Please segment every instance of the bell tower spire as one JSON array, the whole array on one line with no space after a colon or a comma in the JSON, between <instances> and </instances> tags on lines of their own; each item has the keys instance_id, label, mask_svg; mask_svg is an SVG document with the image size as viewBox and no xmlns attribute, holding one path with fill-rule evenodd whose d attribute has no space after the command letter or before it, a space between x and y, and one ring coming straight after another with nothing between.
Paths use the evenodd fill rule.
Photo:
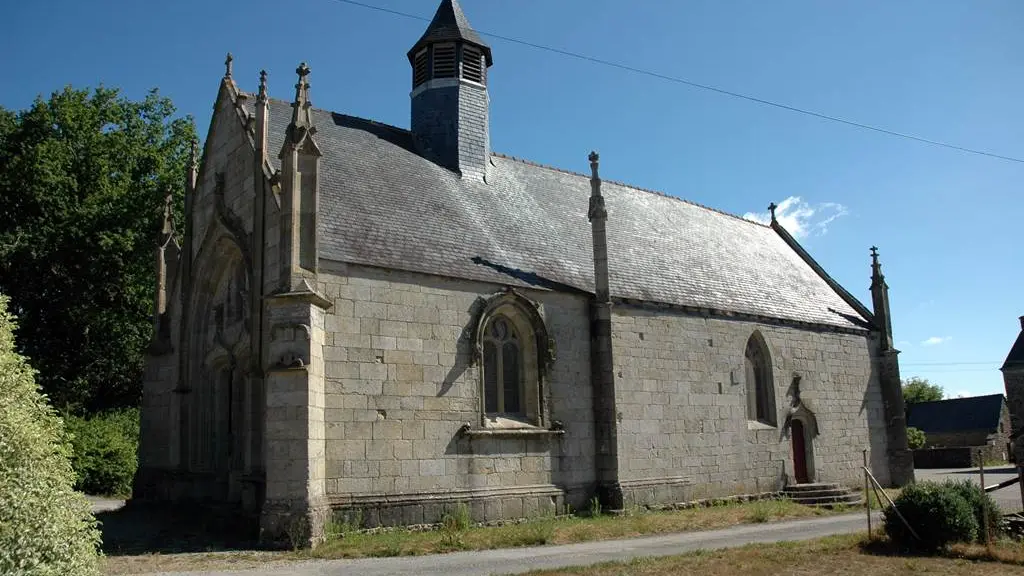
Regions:
<instances>
[{"instance_id":1,"label":"bell tower spire","mask_svg":"<svg viewBox=\"0 0 1024 576\"><path fill-rule=\"evenodd\" d=\"M490 159L489 134L489 97L487 89L487 70L493 63L490 48L471 27L457 0L442 0L426 31L407 54L412 67L411 126L417 151L426 158L467 178L486 179Z\"/></svg>"}]
</instances>

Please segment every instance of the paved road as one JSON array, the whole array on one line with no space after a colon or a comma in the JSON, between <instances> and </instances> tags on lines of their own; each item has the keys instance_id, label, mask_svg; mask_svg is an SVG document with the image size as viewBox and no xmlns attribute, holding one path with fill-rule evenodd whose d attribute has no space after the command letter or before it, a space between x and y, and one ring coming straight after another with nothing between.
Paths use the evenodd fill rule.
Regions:
<instances>
[{"instance_id":1,"label":"paved road","mask_svg":"<svg viewBox=\"0 0 1024 576\"><path fill-rule=\"evenodd\" d=\"M623 540L594 542L566 545L466 552L427 556L347 560L311 561L284 565L276 564L270 569L245 571L172 573L176 576L333 576L357 574L361 576L480 576L496 574L516 574L533 570L578 566L610 561L626 561L639 557L675 555L700 549L720 549L755 543L807 540L835 534L853 533L866 530L864 512L823 518L739 526L727 529L666 535Z\"/></svg>"},{"instance_id":2,"label":"paved road","mask_svg":"<svg viewBox=\"0 0 1024 576\"><path fill-rule=\"evenodd\" d=\"M977 484L979 483L978 468L963 468L959 469L918 469L914 472L918 481L927 480L943 481L947 479L963 480L967 479ZM1016 484L990 493L1004 513L1022 511L1021 491L1019 486ZM1011 466L1000 466L986 469L985 484L990 486L1017 476L1016 469Z\"/></svg>"},{"instance_id":3,"label":"paved road","mask_svg":"<svg viewBox=\"0 0 1024 576\"><path fill-rule=\"evenodd\" d=\"M114 511L122 508L125 504L125 500L105 497L87 495L86 499L90 502L92 514L97 514L103 512Z\"/></svg>"}]
</instances>

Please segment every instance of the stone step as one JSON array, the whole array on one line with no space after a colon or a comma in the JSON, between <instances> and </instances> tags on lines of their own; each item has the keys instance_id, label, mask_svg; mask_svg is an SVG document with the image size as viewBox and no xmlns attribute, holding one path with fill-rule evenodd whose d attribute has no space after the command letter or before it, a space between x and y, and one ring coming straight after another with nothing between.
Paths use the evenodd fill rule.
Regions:
<instances>
[{"instance_id":1,"label":"stone step","mask_svg":"<svg viewBox=\"0 0 1024 576\"><path fill-rule=\"evenodd\" d=\"M799 504L808 505L831 504L844 504L863 503L863 499L859 494L849 493L849 494L812 497L791 498L792 501Z\"/></svg>"},{"instance_id":2,"label":"stone step","mask_svg":"<svg viewBox=\"0 0 1024 576\"><path fill-rule=\"evenodd\" d=\"M836 483L807 483L803 484L795 484L787 486L784 491L787 492L798 492L824 490L840 490L845 489Z\"/></svg>"},{"instance_id":3,"label":"stone step","mask_svg":"<svg viewBox=\"0 0 1024 576\"><path fill-rule=\"evenodd\" d=\"M851 493L848 490L839 488L834 489L809 490L803 491L784 491L783 494L787 497L794 499L835 496L844 496Z\"/></svg>"}]
</instances>

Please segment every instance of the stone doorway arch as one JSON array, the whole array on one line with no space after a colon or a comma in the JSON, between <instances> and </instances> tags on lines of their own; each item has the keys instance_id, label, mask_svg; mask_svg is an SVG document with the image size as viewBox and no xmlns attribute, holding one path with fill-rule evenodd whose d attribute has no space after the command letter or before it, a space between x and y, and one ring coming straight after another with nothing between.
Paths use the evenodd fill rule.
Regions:
<instances>
[{"instance_id":1,"label":"stone doorway arch","mask_svg":"<svg viewBox=\"0 0 1024 576\"><path fill-rule=\"evenodd\" d=\"M791 461L793 466L794 482L798 484L811 483L816 482L816 475L814 453L814 438L818 435L817 424L814 414L802 404L793 408L787 418L787 429L790 437L791 453Z\"/></svg>"}]
</instances>

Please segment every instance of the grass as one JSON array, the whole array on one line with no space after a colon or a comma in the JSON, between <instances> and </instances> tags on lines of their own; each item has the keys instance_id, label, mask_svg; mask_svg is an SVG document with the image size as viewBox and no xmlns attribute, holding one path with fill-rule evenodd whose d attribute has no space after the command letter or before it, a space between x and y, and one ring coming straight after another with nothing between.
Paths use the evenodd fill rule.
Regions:
<instances>
[{"instance_id":1,"label":"grass","mask_svg":"<svg viewBox=\"0 0 1024 576\"><path fill-rule=\"evenodd\" d=\"M246 569L270 562L284 562L297 560L404 556L442 553L460 550L481 550L629 538L650 535L722 528L736 525L824 516L857 510L846 507L831 510L806 507L787 500L766 500L746 503L733 503L677 511L655 512L632 510L623 515L602 515L591 517L546 517L527 522L496 527L471 527L467 509L462 509L446 518L441 530L414 532L402 529L370 534L354 531L360 519L328 525L330 539L314 549L285 552L237 551L176 554L111 555L105 560L108 575L165 571Z\"/></svg>"},{"instance_id":2,"label":"grass","mask_svg":"<svg viewBox=\"0 0 1024 576\"><path fill-rule=\"evenodd\" d=\"M628 538L649 535L721 528L735 525L828 515L848 510L828 510L805 507L785 500L771 500L667 512L634 512L619 516L548 518L497 527L468 527L458 530L442 530L426 532L412 532L401 530L375 534L351 533L329 541L314 549L296 552L304 558L349 558L442 553L457 550L480 550Z\"/></svg>"},{"instance_id":3,"label":"grass","mask_svg":"<svg viewBox=\"0 0 1024 576\"><path fill-rule=\"evenodd\" d=\"M927 557L899 555L884 540L868 543L865 535L847 535L802 542L751 545L733 549L695 552L675 557L638 559L627 563L608 563L584 567L530 572L530 576L564 576L580 574L591 576L662 576L693 573L708 576L722 576L738 574L754 576L837 574L856 576L939 574L957 576L974 576L981 570L987 576L1024 575L1024 548L1020 543L1004 542L992 547L957 545L943 555Z\"/></svg>"}]
</instances>

